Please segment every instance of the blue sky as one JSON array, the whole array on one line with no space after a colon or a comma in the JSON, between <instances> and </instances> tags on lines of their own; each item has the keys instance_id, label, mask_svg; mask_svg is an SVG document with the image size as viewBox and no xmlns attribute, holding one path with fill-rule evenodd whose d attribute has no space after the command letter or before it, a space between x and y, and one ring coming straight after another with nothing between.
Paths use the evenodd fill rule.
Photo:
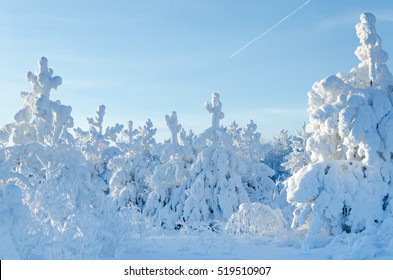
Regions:
<instances>
[{"instance_id":1,"label":"blue sky","mask_svg":"<svg viewBox=\"0 0 393 280\"><path fill-rule=\"evenodd\" d=\"M355 28L361 12L373 12L377 17L377 30L382 40L383 49L393 56L393 0L314 0L269 33L232 58L232 54L303 4L306 0L184 0L104 1L96 0L40 1L0 0L0 93L1 99L0 126L10 122L22 103L18 92L32 90L25 79L25 72L36 70L38 57L46 56L55 73L63 78L63 84L51 96L72 107L76 126L87 127L86 117L93 116L97 105L107 105L106 126L133 120L136 126L142 125L149 117L158 129L158 140L168 136L164 116L172 111L177 111L179 119L185 129L192 129L198 133L209 127L211 117L204 108L204 102L210 100L212 91L221 95L225 117L221 124L227 125L235 119L242 127L252 118L258 125L258 129L266 140L278 134L281 129L286 129L293 134L307 118L307 94L314 82L337 72L347 72L359 62L353 53L358 45ZM393 70L392 59L387 64Z\"/></svg>"}]
</instances>

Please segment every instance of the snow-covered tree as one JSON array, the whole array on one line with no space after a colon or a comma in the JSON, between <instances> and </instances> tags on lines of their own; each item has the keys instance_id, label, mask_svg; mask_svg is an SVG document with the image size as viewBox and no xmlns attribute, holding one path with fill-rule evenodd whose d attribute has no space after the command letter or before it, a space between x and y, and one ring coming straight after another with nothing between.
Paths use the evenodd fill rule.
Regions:
<instances>
[{"instance_id":1,"label":"snow-covered tree","mask_svg":"<svg viewBox=\"0 0 393 280\"><path fill-rule=\"evenodd\" d=\"M28 73L28 80L33 84L33 92L28 94L23 93L25 100L23 107L15 116L15 121L2 130L10 133L1 134L7 138L12 134L14 140L0 150L0 185L2 205L1 210L4 223L0 223L0 233L2 239L17 258L71 259L82 258L97 258L107 256L109 244L113 244L114 239L119 239L115 232L122 232L122 226L117 222L117 228L108 226L121 218L111 205L111 201L101 190L105 184L96 174L93 164L84 158L82 154L74 145L74 139L68 132L72 127L71 107L61 105L60 101L53 102L49 98L50 90L61 84L61 77L52 77L54 71L47 67L46 57L39 60L39 69L36 74Z\"/></svg>"},{"instance_id":2,"label":"snow-covered tree","mask_svg":"<svg viewBox=\"0 0 393 280\"><path fill-rule=\"evenodd\" d=\"M385 91L391 92L393 89L390 81L393 79L392 75L388 69L386 63L389 57L387 53L382 48L382 41L376 31L376 17L370 13L363 13L360 17L361 22L356 25L356 34L360 40L360 44L356 49L355 54L361 62L357 67L352 68L347 78L349 83L355 87L366 87L369 85L375 86Z\"/></svg>"},{"instance_id":3,"label":"snow-covered tree","mask_svg":"<svg viewBox=\"0 0 393 280\"><path fill-rule=\"evenodd\" d=\"M71 114L72 107L62 105L60 101L53 101L49 99L51 89L55 89L62 84L62 78L58 76L53 76L53 70L48 67L48 61L45 57L41 57L38 62L38 69L34 75L31 71L27 73L27 80L33 85L33 90L31 93L23 92L20 95L24 101L23 108L15 114L13 123L6 125L0 132L0 136L2 143L8 143L10 135L14 144L26 144L36 141L46 145L54 146L63 143L70 142L73 138L67 130L73 126L73 119L70 114Z\"/></svg>"},{"instance_id":4,"label":"snow-covered tree","mask_svg":"<svg viewBox=\"0 0 393 280\"><path fill-rule=\"evenodd\" d=\"M151 191L148 180L152 175L155 167L159 162L157 157L151 153L156 144L154 137L156 130L149 118L143 127L139 127L137 131L132 128L132 123L129 123L129 128L123 134L130 136L127 143L120 146L129 147L127 152L120 154L111 159L108 165L113 172L109 182L111 196L114 198L119 208L126 206L135 207L142 211L145 205L148 194Z\"/></svg>"},{"instance_id":5,"label":"snow-covered tree","mask_svg":"<svg viewBox=\"0 0 393 280\"><path fill-rule=\"evenodd\" d=\"M387 55L381 48L381 41L375 30L375 16L369 13L361 14L361 22L355 27L361 44L355 53L361 62L358 67L353 68L348 75L340 73L334 76L330 76L314 84L309 94L309 123L306 128L311 135L306 144L306 151L310 153L310 163L287 180L288 200L296 206L294 214L293 226L306 228L309 235L332 235L344 232L358 232L377 226L391 210L391 192L393 141L391 130L393 126L392 96L389 90L393 84L393 79L386 65Z\"/></svg>"},{"instance_id":6,"label":"snow-covered tree","mask_svg":"<svg viewBox=\"0 0 393 280\"><path fill-rule=\"evenodd\" d=\"M310 155L308 151L306 151L306 145L307 139L312 135L306 131L306 123L302 123L300 130L297 131L296 135L293 136L291 146L292 152L286 157L286 161L281 165L290 172L291 175L295 173L305 166L310 162Z\"/></svg>"},{"instance_id":7,"label":"snow-covered tree","mask_svg":"<svg viewBox=\"0 0 393 280\"><path fill-rule=\"evenodd\" d=\"M191 177L191 182L189 187L186 191L187 198L185 202L183 218L186 224L192 228L198 228L202 226L213 227L215 222L228 220L231 215L238 210L239 204L250 201L243 185L242 186L241 176L245 171L245 166L243 161L234 151L231 138L222 127L220 127L219 122L224 116L220 99L219 94L213 92L212 97L212 102L206 102L205 107L208 112L212 114L212 125L195 140L195 145L199 147L200 151L197 156L196 160L191 167L190 175Z\"/></svg>"},{"instance_id":8,"label":"snow-covered tree","mask_svg":"<svg viewBox=\"0 0 393 280\"><path fill-rule=\"evenodd\" d=\"M103 122L106 108L104 104L97 108L95 116L92 118L86 118L90 126L88 131L85 131L80 128L74 130L77 137L76 145L83 153L86 159L94 163L98 174L107 184L111 176L111 171L108 167L109 162L112 158L121 153L121 152L115 145L119 134L123 129L124 125L117 124L111 127L107 127L104 132Z\"/></svg>"},{"instance_id":9,"label":"snow-covered tree","mask_svg":"<svg viewBox=\"0 0 393 280\"><path fill-rule=\"evenodd\" d=\"M267 154L265 158L265 163L271 168L275 171L275 175L272 177L275 182L279 181L283 181L291 175L289 171L285 169L285 168L282 164L286 161L286 157L292 152L292 136L288 136L288 131L284 130L281 130L278 136L273 138L271 150Z\"/></svg>"},{"instance_id":10,"label":"snow-covered tree","mask_svg":"<svg viewBox=\"0 0 393 280\"><path fill-rule=\"evenodd\" d=\"M242 176L242 181L251 201L254 202L261 202L272 206L273 195L275 190L275 184L271 178L275 173L275 171L269 167L263 162L267 152L268 151L266 146L261 139L261 134L257 130L257 125L252 120L247 124L246 128L239 128L237 124L234 121L227 129L228 133L231 135L234 147L237 153L244 161L246 166L246 171Z\"/></svg>"},{"instance_id":11,"label":"snow-covered tree","mask_svg":"<svg viewBox=\"0 0 393 280\"><path fill-rule=\"evenodd\" d=\"M152 190L149 194L144 212L153 219L156 224L160 227L172 229L178 229L182 224L181 219L183 212L184 204L186 197L185 191L189 181L189 177L190 166L194 159L195 155L190 142L182 141L185 134L181 135L182 127L178 122L176 111L171 114L165 116L167 125L171 133L171 142L156 146L160 157L161 164L156 167L150 181L150 186ZM179 142L179 137L181 141Z\"/></svg>"}]
</instances>

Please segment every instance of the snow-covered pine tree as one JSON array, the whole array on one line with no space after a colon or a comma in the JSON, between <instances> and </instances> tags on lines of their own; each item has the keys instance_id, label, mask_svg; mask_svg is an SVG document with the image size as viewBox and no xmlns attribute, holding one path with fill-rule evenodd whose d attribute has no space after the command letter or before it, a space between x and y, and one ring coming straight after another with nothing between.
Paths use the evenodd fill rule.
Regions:
<instances>
[{"instance_id":1,"label":"snow-covered pine tree","mask_svg":"<svg viewBox=\"0 0 393 280\"><path fill-rule=\"evenodd\" d=\"M95 176L94 166L73 146L74 140L68 130L72 128L71 107L61 105L60 101L53 102L49 98L50 90L60 85L61 77L52 77L53 71L47 67L47 58L41 58L39 62L39 68L36 74L28 73L27 78L33 85L33 92L28 94L22 93L25 98L24 108L15 115L15 122L7 126L6 130L13 136L13 140L7 147L3 147L0 152L0 189L2 189L3 202L13 208L12 212L4 213L7 224L11 219L16 224L10 227L6 224L0 223L0 232L9 231L9 236L13 237L14 244L9 248L15 248L20 258L60 259L95 258L106 255L105 248L109 242L113 242L113 237L109 240L107 236L115 236L116 229L105 225L108 220L112 221L117 219L115 212L110 210L110 201L100 189L104 182Z\"/></svg>"},{"instance_id":2,"label":"snow-covered pine tree","mask_svg":"<svg viewBox=\"0 0 393 280\"><path fill-rule=\"evenodd\" d=\"M109 161L121 152L115 145L119 134L123 129L124 125L116 124L115 126L107 127L104 132L103 123L106 109L105 105L100 105L97 109L94 118L86 118L90 126L88 131L85 131L80 128L74 129L77 139L76 145L83 153L86 159L94 163L98 176L104 180L108 185L111 175L111 171L108 167ZM110 191L106 189L105 192Z\"/></svg>"},{"instance_id":3,"label":"snow-covered pine tree","mask_svg":"<svg viewBox=\"0 0 393 280\"><path fill-rule=\"evenodd\" d=\"M15 114L13 123L6 125L0 132L1 141L7 144L11 135L12 137L12 143L19 145L34 142L38 142L44 145L55 146L61 143L71 142L73 138L67 130L73 126L73 119L70 114L71 114L72 107L62 105L60 101L54 101L50 100L50 93L51 89L55 89L62 84L62 78L58 76L53 76L53 70L48 67L48 61L46 57L41 57L38 62L38 69L36 73L28 72L26 76L28 81L33 85L33 90L31 93L23 92L20 95L24 101L23 108Z\"/></svg>"},{"instance_id":4,"label":"snow-covered pine tree","mask_svg":"<svg viewBox=\"0 0 393 280\"><path fill-rule=\"evenodd\" d=\"M212 114L212 124L210 128L205 131L195 140L195 145L200 148L196 161L192 164L190 173L191 179L190 185L186 192L187 197L185 202L183 218L187 226L194 228L202 228L200 227L214 228L215 222L227 221L231 215L238 210L239 205L244 202L249 202L248 196L241 181L241 176L245 171L245 166L243 161L236 153L233 148L231 138L219 124L219 122L224 116L220 99L219 94L213 92L212 97L212 102L206 102L205 107L208 112Z\"/></svg>"},{"instance_id":5,"label":"snow-covered pine tree","mask_svg":"<svg viewBox=\"0 0 393 280\"><path fill-rule=\"evenodd\" d=\"M144 213L152 218L155 224L160 227L168 229L179 229L182 223L181 219L183 212L184 204L186 197L185 191L189 180L189 176L190 166L194 160L195 154L189 142L181 141L180 145L179 140L183 140L181 135L182 127L178 122L176 111L171 114L165 116L167 125L171 133L171 138L170 142L160 145L155 147L160 157L161 164L156 167L150 181L150 186L152 190L148 197Z\"/></svg>"},{"instance_id":6,"label":"snow-covered pine tree","mask_svg":"<svg viewBox=\"0 0 393 280\"><path fill-rule=\"evenodd\" d=\"M306 143L308 139L311 135L311 133L307 132L306 128L306 124L303 122L300 129L292 138L291 149L292 147L292 152L286 157L284 163L281 165L292 174L296 173L298 171L303 167L310 163L310 153L306 149Z\"/></svg>"},{"instance_id":7,"label":"snow-covered pine tree","mask_svg":"<svg viewBox=\"0 0 393 280\"><path fill-rule=\"evenodd\" d=\"M276 182L280 182L285 180L291 175L287 169L281 165L285 162L285 158L292 152L292 136L288 136L288 131L284 130L281 130L278 136L273 138L271 150L267 154L265 158L265 163L271 168L275 171L275 173L272 178Z\"/></svg>"},{"instance_id":8,"label":"snow-covered pine tree","mask_svg":"<svg viewBox=\"0 0 393 280\"><path fill-rule=\"evenodd\" d=\"M127 146L128 151L117 156L111 159L108 166L113 172L109 182L111 196L113 197L117 204L118 208L122 208L126 206L131 208L136 207L141 213L145 206L146 200L149 193L151 191L148 180L152 175L154 169L159 162L159 158L151 153L156 144L154 137L156 130L149 118L143 127L135 131L132 127L132 122L129 122L129 128L123 134L128 135L128 142L120 145L124 150Z\"/></svg>"},{"instance_id":9,"label":"snow-covered pine tree","mask_svg":"<svg viewBox=\"0 0 393 280\"><path fill-rule=\"evenodd\" d=\"M246 171L242 176L242 181L249 196L251 202L259 202L272 206L273 196L275 188L275 184L271 178L276 172L263 162L268 149L261 139L261 134L257 130L257 125L252 120L247 124L246 128L238 128L238 125L234 122L226 129L231 136L235 150L245 163L246 167Z\"/></svg>"},{"instance_id":10,"label":"snow-covered pine tree","mask_svg":"<svg viewBox=\"0 0 393 280\"><path fill-rule=\"evenodd\" d=\"M376 17L368 12L360 16L361 21L356 27L356 32L360 40L360 44L355 53L361 62L358 66L353 68L348 75L341 73L326 78L314 84L309 94L309 123L306 130L312 134L307 141L306 149L311 155L311 162L288 179L288 200L296 206L292 226L306 228L309 235L334 235L343 232L358 232L372 228L383 222L385 216L391 213L391 195L393 140L391 129L393 125L392 97L391 90L393 79L385 63L388 56L381 48L381 41L375 30Z\"/></svg>"},{"instance_id":11,"label":"snow-covered pine tree","mask_svg":"<svg viewBox=\"0 0 393 280\"><path fill-rule=\"evenodd\" d=\"M382 41L377 33L375 24L376 22L376 17L370 13L363 13L360 17L361 22L356 25L356 33L360 41L360 45L356 49L355 54L360 61L359 65L351 69L349 76L339 73L338 76L343 75L353 87L364 88L370 85L391 93L393 89L391 82L393 78L386 64L389 57L387 53L382 48Z\"/></svg>"}]
</instances>

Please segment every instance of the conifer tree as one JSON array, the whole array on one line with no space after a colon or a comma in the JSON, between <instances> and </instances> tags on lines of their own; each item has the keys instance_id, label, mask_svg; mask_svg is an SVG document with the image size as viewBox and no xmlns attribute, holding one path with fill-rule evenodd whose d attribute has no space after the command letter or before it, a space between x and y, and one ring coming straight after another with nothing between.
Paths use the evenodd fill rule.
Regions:
<instances>
[{"instance_id":1,"label":"conifer tree","mask_svg":"<svg viewBox=\"0 0 393 280\"><path fill-rule=\"evenodd\" d=\"M115 199L118 208L120 209L126 206L131 208L136 207L140 213L143 211L148 195L151 190L148 180L151 176L155 167L159 162L158 157L153 154L152 151L156 144L154 137L156 130L149 118L143 127L139 127L136 131L132 129L132 122L129 122L129 129L123 133L129 136L127 144L122 146L127 146L128 152L120 154L111 159L108 166L113 172L109 182L111 196Z\"/></svg>"},{"instance_id":2,"label":"conifer tree","mask_svg":"<svg viewBox=\"0 0 393 280\"><path fill-rule=\"evenodd\" d=\"M233 149L231 138L219 124L219 122L224 116L219 94L213 93L211 102L206 102L205 107L208 112L212 114L212 123L211 127L201 134L195 141L200 150L195 161L191 167L191 180L189 188L186 191L187 198L184 207L184 220L187 225L192 228L198 228L203 227L214 228L215 223L227 220L233 213L237 211L240 204L249 201L247 193L242 185L241 176L245 171L245 164Z\"/></svg>"},{"instance_id":3,"label":"conifer tree","mask_svg":"<svg viewBox=\"0 0 393 280\"><path fill-rule=\"evenodd\" d=\"M172 229L179 229L182 223L181 219L183 212L184 204L186 197L185 191L189 180L189 174L190 166L195 155L190 147L184 145L191 144L184 141L180 144L182 127L178 122L176 111L171 114L165 116L166 122L171 134L171 142L156 146L159 154L161 163L155 169L150 181L151 191L146 202L145 213L153 219L156 224L160 227Z\"/></svg>"},{"instance_id":4,"label":"conifer tree","mask_svg":"<svg viewBox=\"0 0 393 280\"><path fill-rule=\"evenodd\" d=\"M369 13L361 14L361 22L355 27L361 43L355 53L361 61L358 67L353 68L348 75L340 73L315 83L309 94L309 104L310 120L306 130L312 134L307 141L306 150L310 155L310 163L288 179L288 198L296 207L293 226L307 228L309 235L334 235L343 232L360 232L364 230L371 230L382 222L387 213L391 213L391 184L393 143L390 131L393 123L392 98L389 89L393 82L392 76L386 66L387 55L381 48L381 41L375 30L375 16ZM368 84L371 78L374 85Z\"/></svg>"}]
</instances>

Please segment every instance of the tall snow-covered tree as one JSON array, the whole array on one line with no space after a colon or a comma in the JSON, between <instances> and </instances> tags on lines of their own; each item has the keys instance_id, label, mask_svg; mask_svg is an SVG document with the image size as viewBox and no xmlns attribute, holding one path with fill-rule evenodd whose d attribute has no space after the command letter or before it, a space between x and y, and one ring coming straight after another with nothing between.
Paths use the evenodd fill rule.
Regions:
<instances>
[{"instance_id":1,"label":"tall snow-covered tree","mask_svg":"<svg viewBox=\"0 0 393 280\"><path fill-rule=\"evenodd\" d=\"M241 176L245 171L245 166L243 161L234 151L231 138L222 127L220 127L219 122L224 116L219 94L213 93L211 102L206 102L205 107L208 112L212 114L212 124L210 128L205 131L195 140L195 144L200 149L196 160L191 167L190 175L191 179L190 185L186 192L187 197L185 202L183 218L186 224L192 228L198 228L202 226L213 227L216 221L226 221L233 213L237 211L240 204L249 201L247 193L242 185Z\"/></svg>"},{"instance_id":2,"label":"tall snow-covered tree","mask_svg":"<svg viewBox=\"0 0 393 280\"><path fill-rule=\"evenodd\" d=\"M375 30L376 17L368 12L360 16L361 21L356 27L356 32L360 40L360 45L355 52L361 63L352 69L348 75L341 73L326 78L314 84L309 94L309 123L306 130L311 133L306 145L306 151L310 153L310 163L287 180L288 200L296 206L294 214L293 226L306 228L309 235L334 235L343 232L358 232L375 227L384 220L385 216L391 214L391 192L393 141L391 130L393 126L392 96L390 90L393 79L385 63L388 56L381 48L381 41Z\"/></svg>"},{"instance_id":3,"label":"tall snow-covered tree","mask_svg":"<svg viewBox=\"0 0 393 280\"><path fill-rule=\"evenodd\" d=\"M61 85L62 81L61 77L57 76L53 76L53 70L48 67L48 61L46 57L41 57L38 62L38 69L35 74L29 71L26 76L28 81L32 84L33 90L31 93L23 92L20 95L24 101L23 108L15 114L13 123L6 125L0 132L0 136L3 143L7 143L11 135L13 144L25 144L37 141L45 145L53 146L71 141L73 138L67 130L73 126L73 119L70 114L71 114L72 107L62 105L60 101L54 101L50 100L50 91Z\"/></svg>"},{"instance_id":4,"label":"tall snow-covered tree","mask_svg":"<svg viewBox=\"0 0 393 280\"><path fill-rule=\"evenodd\" d=\"M73 138L68 131L72 126L71 107L61 105L60 101L50 101L50 90L60 85L61 77L52 77L54 71L47 67L47 58L41 58L39 62L39 69L36 74L28 73L28 80L33 84L33 92L29 94L22 94L25 98L24 108L15 115L15 122L9 125L2 131L8 130L13 137L13 141L7 146L0 149L0 187L4 204L8 204L11 209L1 209L6 224L0 223L0 232L6 230L13 239L14 245L9 249L16 249L19 258L69 259L84 258L98 258L107 254L108 243L113 243L114 239L107 236L116 236L116 230L121 231L119 226L115 231L107 224L119 219L115 211L111 211L111 202L100 189L105 183L95 175L93 164L85 159L80 151L75 148ZM14 223L10 228L10 220ZM23 237L23 242L18 241Z\"/></svg>"},{"instance_id":5,"label":"tall snow-covered tree","mask_svg":"<svg viewBox=\"0 0 393 280\"><path fill-rule=\"evenodd\" d=\"M356 26L356 33L360 41L360 45L356 49L355 54L360 61L359 65L351 69L350 73L347 78L352 85L356 87L366 87L370 85L374 86L386 91L391 92L393 89L390 82L393 78L386 64L389 57L387 53L382 48L382 41L376 31L376 17L370 13L363 13L360 18L360 22Z\"/></svg>"}]
</instances>

